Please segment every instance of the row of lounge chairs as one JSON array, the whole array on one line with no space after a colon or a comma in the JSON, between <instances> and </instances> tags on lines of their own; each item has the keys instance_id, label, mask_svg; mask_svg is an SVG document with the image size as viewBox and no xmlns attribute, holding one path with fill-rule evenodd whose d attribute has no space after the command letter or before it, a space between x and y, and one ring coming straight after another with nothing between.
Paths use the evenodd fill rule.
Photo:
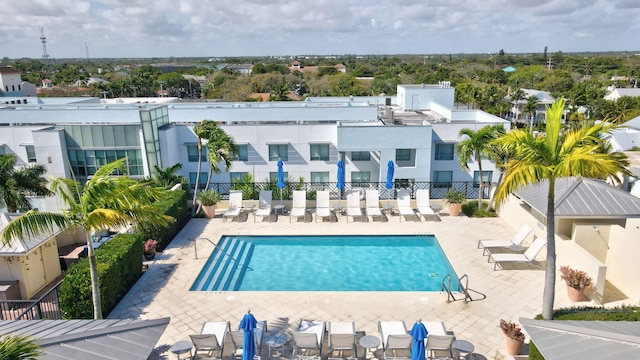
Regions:
<instances>
[{"instance_id":1,"label":"row of lounge chairs","mask_svg":"<svg viewBox=\"0 0 640 360\"><path fill-rule=\"evenodd\" d=\"M320 360L323 356L325 330L328 330L327 349L327 358L332 359L358 359L358 347L355 322L329 322L326 329L324 321L316 321L302 320L296 330L291 333L292 355L292 360ZM239 358L243 349L244 334L242 330L231 331L229 322L205 322L200 334L190 335L195 351L193 358L199 358L204 354L208 358L222 359L225 341L229 335L233 346L233 358ZM404 321L379 321L378 326L380 335L382 339L382 348L384 359L411 359L412 336L408 332ZM428 359L443 358L455 358L456 352L450 345L456 338L446 330L443 322L423 322L427 330L428 334L425 345ZM269 344L266 321L259 321L254 332L256 350L254 360L260 360L262 352L263 342ZM286 336L277 332L271 335Z\"/></svg>"},{"instance_id":2,"label":"row of lounge chairs","mask_svg":"<svg viewBox=\"0 0 640 360\"><path fill-rule=\"evenodd\" d=\"M350 218L354 219L359 218L362 222L370 216L373 220L378 217L382 222L383 210L380 206L379 190L366 190L364 213L361 207L360 191L353 190L347 193L346 208L341 205L330 207L330 191L316 191L316 221L329 218L330 223L335 210L343 211L347 218L347 222ZM416 191L416 208L412 208L409 189L398 190L396 204L400 220L410 217L415 221L424 217L436 220L437 215L430 206L429 189L421 189ZM289 220L303 218L310 212L306 205L306 191L293 191L292 207L289 213ZM257 217L270 218L273 211L272 200L272 193L269 189L260 191L258 206L253 213L255 222ZM224 221L238 217L244 209L243 205L242 192L238 191L232 191L229 195L229 207L222 216Z\"/></svg>"},{"instance_id":3,"label":"row of lounge chairs","mask_svg":"<svg viewBox=\"0 0 640 360\"><path fill-rule=\"evenodd\" d=\"M482 239L478 241L477 247L483 249L483 255L488 255L487 262L494 262L494 272L500 264L501 269L503 263L525 263L529 264L533 263L536 257L546 244L546 238L534 236L534 240L524 253L511 253L503 251L514 251L524 249L522 245L524 242L533 231L531 227L525 224L521 228L514 236L511 240L493 239ZM493 253L497 248L504 252Z\"/></svg>"}]
</instances>

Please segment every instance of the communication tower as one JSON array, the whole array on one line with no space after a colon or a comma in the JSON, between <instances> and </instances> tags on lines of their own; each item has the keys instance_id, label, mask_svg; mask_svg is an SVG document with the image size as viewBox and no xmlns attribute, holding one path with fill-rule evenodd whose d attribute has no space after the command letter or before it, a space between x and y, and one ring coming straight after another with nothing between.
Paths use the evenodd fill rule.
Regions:
<instances>
[{"instance_id":1,"label":"communication tower","mask_svg":"<svg viewBox=\"0 0 640 360\"><path fill-rule=\"evenodd\" d=\"M49 57L48 53L47 55L46 42L46 38L44 34L44 29L41 25L40 30L41 34L40 41L41 39L43 53L42 56L43 60L47 60Z\"/></svg>"}]
</instances>

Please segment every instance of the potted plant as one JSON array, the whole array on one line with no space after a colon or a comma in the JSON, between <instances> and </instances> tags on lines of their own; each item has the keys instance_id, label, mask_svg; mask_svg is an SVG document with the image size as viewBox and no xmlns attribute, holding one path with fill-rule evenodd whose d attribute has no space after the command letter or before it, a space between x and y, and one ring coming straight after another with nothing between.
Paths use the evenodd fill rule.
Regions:
<instances>
[{"instance_id":1,"label":"potted plant","mask_svg":"<svg viewBox=\"0 0 640 360\"><path fill-rule=\"evenodd\" d=\"M215 217L215 213L216 205L220 200L220 193L215 190L211 189L200 191L197 195L197 200L201 203L202 207L204 213L207 218L211 218Z\"/></svg>"},{"instance_id":2,"label":"potted plant","mask_svg":"<svg viewBox=\"0 0 640 360\"><path fill-rule=\"evenodd\" d=\"M592 279L586 272L579 270L572 269L568 266L561 266L560 269L561 275L561 279L564 280L567 286L567 291L569 299L574 302L579 301L583 298L584 291L587 287L591 287L592 283Z\"/></svg>"},{"instance_id":3,"label":"potted plant","mask_svg":"<svg viewBox=\"0 0 640 360\"><path fill-rule=\"evenodd\" d=\"M507 320L501 319L500 322L500 327L503 332L505 339L504 343L506 352L510 355L518 355L525 340L525 336L522 332L520 327L516 323Z\"/></svg>"},{"instance_id":4,"label":"potted plant","mask_svg":"<svg viewBox=\"0 0 640 360\"><path fill-rule=\"evenodd\" d=\"M143 242L143 254L145 258L145 260L149 261L154 259L156 253L157 241L153 239L150 238Z\"/></svg>"},{"instance_id":5,"label":"potted plant","mask_svg":"<svg viewBox=\"0 0 640 360\"><path fill-rule=\"evenodd\" d=\"M452 187L444 194L443 198L446 203L448 203L449 211L449 216L458 216L461 210L462 203L466 200L466 194L462 191L453 187Z\"/></svg>"}]
</instances>

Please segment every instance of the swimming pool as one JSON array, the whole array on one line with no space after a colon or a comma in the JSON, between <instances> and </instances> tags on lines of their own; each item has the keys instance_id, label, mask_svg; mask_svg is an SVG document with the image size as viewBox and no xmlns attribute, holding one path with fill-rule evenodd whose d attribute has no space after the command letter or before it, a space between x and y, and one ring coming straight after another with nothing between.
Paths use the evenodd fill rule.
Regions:
<instances>
[{"instance_id":1,"label":"swimming pool","mask_svg":"<svg viewBox=\"0 0 640 360\"><path fill-rule=\"evenodd\" d=\"M191 287L191 291L440 291L443 279L448 273L455 282L458 278L434 235L409 236L405 235L366 236L223 236Z\"/></svg>"}]
</instances>

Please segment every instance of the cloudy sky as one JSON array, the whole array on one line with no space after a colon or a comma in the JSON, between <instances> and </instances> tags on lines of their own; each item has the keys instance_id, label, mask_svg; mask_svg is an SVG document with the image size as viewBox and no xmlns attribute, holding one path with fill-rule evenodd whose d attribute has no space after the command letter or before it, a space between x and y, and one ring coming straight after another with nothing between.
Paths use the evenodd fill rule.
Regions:
<instances>
[{"instance_id":1,"label":"cloudy sky","mask_svg":"<svg viewBox=\"0 0 640 360\"><path fill-rule=\"evenodd\" d=\"M251 55L350 54L375 54L494 53L502 49L507 53L541 53L546 45L549 52L602 51L640 50L640 0L340 0L152 0L0 0L0 58L41 57L40 26L44 27L48 54L53 58L85 58L88 52L90 57L218 57Z\"/></svg>"}]
</instances>

